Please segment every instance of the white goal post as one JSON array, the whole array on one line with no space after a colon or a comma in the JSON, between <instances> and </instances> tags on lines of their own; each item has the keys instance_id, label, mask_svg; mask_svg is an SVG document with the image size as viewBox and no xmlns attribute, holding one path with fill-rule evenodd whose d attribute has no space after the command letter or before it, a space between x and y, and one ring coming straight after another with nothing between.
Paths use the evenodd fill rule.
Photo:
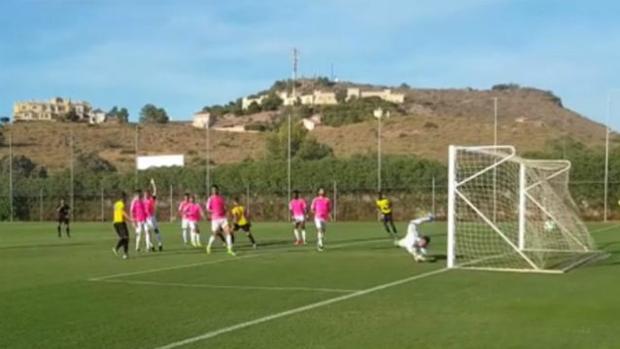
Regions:
<instances>
[{"instance_id":1,"label":"white goal post","mask_svg":"<svg viewBox=\"0 0 620 349\"><path fill-rule=\"evenodd\" d=\"M532 160L518 157L513 146L451 146L449 146L447 267L460 268L505 271L561 273L602 255L596 248L587 228L579 217L577 207L570 195L568 184L571 164L565 160Z\"/></svg>"}]
</instances>

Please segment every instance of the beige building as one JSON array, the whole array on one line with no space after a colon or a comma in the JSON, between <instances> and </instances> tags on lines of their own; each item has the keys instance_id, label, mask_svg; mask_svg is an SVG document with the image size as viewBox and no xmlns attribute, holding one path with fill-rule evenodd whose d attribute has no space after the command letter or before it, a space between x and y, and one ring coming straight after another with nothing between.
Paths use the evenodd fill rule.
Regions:
<instances>
[{"instance_id":1,"label":"beige building","mask_svg":"<svg viewBox=\"0 0 620 349\"><path fill-rule=\"evenodd\" d=\"M251 104L255 102L259 105L261 105L263 100L268 96L266 95L262 95L255 98L245 97L242 100L242 108L243 110L247 110Z\"/></svg>"},{"instance_id":2,"label":"beige building","mask_svg":"<svg viewBox=\"0 0 620 349\"><path fill-rule=\"evenodd\" d=\"M338 104L335 92L324 92L319 90L315 90L310 94L297 95L294 97L286 91L281 91L277 92L278 97L283 100L283 105L286 106L294 105L298 100L301 105L334 105ZM395 93L391 91L391 89L363 91L358 88L348 88L346 100L349 100L353 98L362 98L377 97L389 102L400 104L404 103L405 95L401 93ZM254 98L244 97L242 100L242 107L245 111L254 102L260 106L267 95L261 95Z\"/></svg>"},{"instance_id":3,"label":"beige building","mask_svg":"<svg viewBox=\"0 0 620 349\"><path fill-rule=\"evenodd\" d=\"M198 112L194 114L193 119L192 126L198 128L205 129L203 128L208 128L212 125L214 121L210 113L206 112Z\"/></svg>"},{"instance_id":4,"label":"beige building","mask_svg":"<svg viewBox=\"0 0 620 349\"><path fill-rule=\"evenodd\" d=\"M379 91L362 91L358 88L347 88L347 101L353 98L364 98L377 97L389 102L393 103L400 104L404 103L405 95L401 93L393 93L390 89L386 89Z\"/></svg>"},{"instance_id":5,"label":"beige building","mask_svg":"<svg viewBox=\"0 0 620 349\"><path fill-rule=\"evenodd\" d=\"M101 113L98 113L92 117L93 111L92 107L88 102L82 101L73 101L57 97L47 101L38 101L16 102L13 108L13 117L14 121L33 121L37 120L50 121L54 121L62 119L68 113L73 112L77 115L78 121L99 122L105 121L105 117L101 118Z\"/></svg>"}]
</instances>

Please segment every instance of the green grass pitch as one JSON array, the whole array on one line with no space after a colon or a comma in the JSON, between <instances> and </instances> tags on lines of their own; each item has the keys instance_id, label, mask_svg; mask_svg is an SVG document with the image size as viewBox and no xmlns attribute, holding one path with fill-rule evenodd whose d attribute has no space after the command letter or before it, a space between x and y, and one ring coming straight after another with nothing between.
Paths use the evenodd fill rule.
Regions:
<instances>
[{"instance_id":1,"label":"green grass pitch","mask_svg":"<svg viewBox=\"0 0 620 349\"><path fill-rule=\"evenodd\" d=\"M463 271L434 272L445 267L445 225L441 223L428 224L425 229L432 237L431 253L440 257L436 263L416 264L404 251L393 246L378 223L331 223L327 237L327 249L324 253L315 252L312 244L295 248L288 224L258 223L254 230L260 245L256 251L250 249L245 235L237 235L239 257L228 257L219 243L210 257L201 250L183 248L177 224L162 225L166 250L162 253L134 254L125 262L110 252L116 240L110 224L73 224L73 239L56 238L54 223L30 223L0 224L0 348L316 348L620 348L620 224L594 224L590 227L599 246L611 254L611 258L558 275ZM314 242L314 229L309 229L310 241Z\"/></svg>"}]
</instances>

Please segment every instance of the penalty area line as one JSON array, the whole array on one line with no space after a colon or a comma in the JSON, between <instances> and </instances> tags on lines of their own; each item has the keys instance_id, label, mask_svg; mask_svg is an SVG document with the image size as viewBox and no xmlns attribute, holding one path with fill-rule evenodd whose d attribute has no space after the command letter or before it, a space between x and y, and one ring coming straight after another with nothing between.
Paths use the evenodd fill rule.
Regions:
<instances>
[{"instance_id":1,"label":"penalty area line","mask_svg":"<svg viewBox=\"0 0 620 349\"><path fill-rule=\"evenodd\" d=\"M407 283L416 280L422 279L448 271L448 267L420 274L380 285L322 301L299 307L277 313L227 327L212 331L193 337L185 339L162 346L153 349L173 349L197 342L205 340L221 335L281 318L304 312L329 305L365 295L393 287Z\"/></svg>"},{"instance_id":2,"label":"penalty area line","mask_svg":"<svg viewBox=\"0 0 620 349\"><path fill-rule=\"evenodd\" d=\"M173 287L196 288L219 289L250 290L279 291L300 291L342 293L354 293L360 290L331 288L322 288L286 286L279 287L275 286L260 286L238 285L228 285L206 284L193 284L169 282L160 282L136 280L101 280L97 282L121 283L124 284L154 286Z\"/></svg>"},{"instance_id":3,"label":"penalty area line","mask_svg":"<svg viewBox=\"0 0 620 349\"><path fill-rule=\"evenodd\" d=\"M225 258L203 262L165 267L145 270L115 274L90 278L86 281L101 281L115 278L145 274L166 271L188 268L206 265L223 263L226 262L272 255L285 253L294 250L289 246L282 248L266 249L258 252L257 254L251 254L239 256L232 258ZM385 241L385 239L373 239L369 240L357 241L352 242L335 244L326 246L330 250L351 246L367 244Z\"/></svg>"}]
</instances>

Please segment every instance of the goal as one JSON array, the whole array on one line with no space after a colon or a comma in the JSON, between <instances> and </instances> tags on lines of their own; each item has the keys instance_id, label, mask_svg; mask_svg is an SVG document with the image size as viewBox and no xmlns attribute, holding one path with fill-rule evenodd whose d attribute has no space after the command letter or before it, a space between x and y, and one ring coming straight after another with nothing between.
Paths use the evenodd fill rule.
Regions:
<instances>
[{"instance_id":1,"label":"goal","mask_svg":"<svg viewBox=\"0 0 620 349\"><path fill-rule=\"evenodd\" d=\"M507 271L561 273L601 255L597 250L587 228L579 217L576 206L569 193L568 183L571 164L565 160L531 160L516 156L515 148L511 146L449 146L448 206L448 236L447 267L452 268L462 268Z\"/></svg>"}]
</instances>

